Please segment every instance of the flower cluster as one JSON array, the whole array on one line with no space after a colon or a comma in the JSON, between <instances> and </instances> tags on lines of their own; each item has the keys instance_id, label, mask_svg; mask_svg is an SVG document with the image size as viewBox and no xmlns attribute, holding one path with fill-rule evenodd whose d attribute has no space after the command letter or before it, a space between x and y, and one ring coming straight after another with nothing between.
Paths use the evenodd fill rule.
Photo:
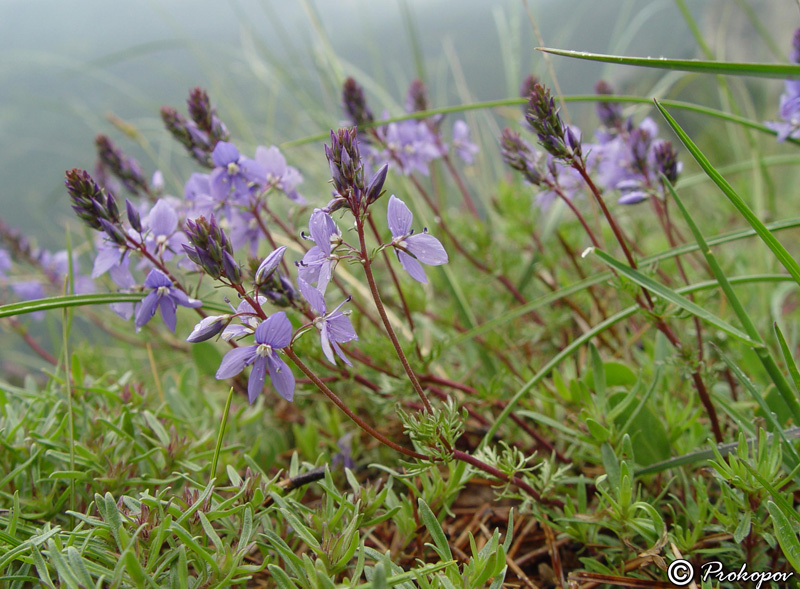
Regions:
<instances>
[{"instance_id":1,"label":"flower cluster","mask_svg":"<svg viewBox=\"0 0 800 589\"><path fill-rule=\"evenodd\" d=\"M630 117L624 118L620 104L610 101L599 100L596 113L602 125L595 133L595 143L583 142L581 130L563 122L548 89L530 77L523 84L523 91L528 91L525 120L547 155L538 152L516 132L506 127L501 136L501 153L508 166L521 173L526 182L541 188L536 201L541 206L548 206L559 194L570 200L583 192L585 185L577 169L576 163L594 174L596 183L602 190L618 192L620 204L634 204L662 194L660 179L661 173L672 182L676 181L681 169L676 150L670 142L657 138L658 128L652 119L646 118L637 126ZM596 88L597 93L608 97L614 93L606 82L599 82Z\"/></svg>"},{"instance_id":2,"label":"flower cluster","mask_svg":"<svg viewBox=\"0 0 800 589\"><path fill-rule=\"evenodd\" d=\"M381 198L389 167L387 162L369 175L356 128L332 130L329 144L324 146L334 194L327 206L312 210L304 238L314 243L295 263L297 276L288 275L287 246L277 247L270 229L273 219L266 200L272 192L281 193L297 206L306 202L296 189L302 178L275 147L258 147L251 159L234 145L204 90L194 89L189 97L189 119L166 107L161 112L168 129L208 171L192 174L185 184L183 198L164 194L160 173L148 183L138 163L103 135L97 138L99 169L107 185L104 189L86 170L68 170L65 183L77 216L96 233L96 252L91 277L96 280L107 274L120 290L142 294L138 303L117 303L111 307L120 315L132 320L137 331L145 327L158 313L169 330L174 332L178 322L177 307L193 308L201 317L185 341L196 344L217 337L231 345L216 373L218 379L232 378L250 367L247 389L250 402L254 402L269 378L274 389L286 400L294 398L295 378L284 358L296 339L311 330L319 334L322 355L334 365L338 359L351 366L343 345L359 340L346 305L349 295L335 307L325 300L340 260L369 264L370 254L364 246L364 230L369 208ZM398 198L392 195L388 202L388 228L392 240L380 244L374 253L393 247L401 266L417 281L428 282L421 264L442 265L449 259L441 243L426 232L414 233L412 211ZM240 302L226 314L208 316L201 309L204 303L197 297L198 287L187 287L185 278L197 274L207 277L233 294ZM361 89L353 82L345 86L345 105L351 116L366 124L373 121ZM332 214L352 214L360 241L355 244L347 243ZM473 153L465 124L455 126L454 145L468 155ZM58 267L53 272L63 272L66 259L60 252L52 259L39 255L42 268ZM0 278L9 272L12 256L0 249ZM131 194L122 210L108 184ZM43 292L24 292L25 284L17 283L23 297L40 297ZM424 88L417 87L416 106L424 106ZM435 134L434 127L416 120L414 124ZM295 328L290 312L305 322ZM267 241L271 246L265 255L259 255Z\"/></svg>"},{"instance_id":3,"label":"flower cluster","mask_svg":"<svg viewBox=\"0 0 800 589\"><path fill-rule=\"evenodd\" d=\"M428 118L410 119L390 123L371 128L368 134L362 136L364 156L371 169L377 169L388 164L399 169L405 176L416 172L428 176L431 162L448 156L450 148L467 164L472 164L479 149L470 139L470 129L464 120L454 121L450 147L446 143L441 130L444 115L436 115ZM346 115L354 125L362 126L374 123L374 118L366 102L364 91L353 78L347 78L343 88L343 103ZM410 113L426 111L430 107L425 84L418 79L411 82L405 102L405 112ZM382 118L389 119L388 113L384 112Z\"/></svg>"}]
</instances>

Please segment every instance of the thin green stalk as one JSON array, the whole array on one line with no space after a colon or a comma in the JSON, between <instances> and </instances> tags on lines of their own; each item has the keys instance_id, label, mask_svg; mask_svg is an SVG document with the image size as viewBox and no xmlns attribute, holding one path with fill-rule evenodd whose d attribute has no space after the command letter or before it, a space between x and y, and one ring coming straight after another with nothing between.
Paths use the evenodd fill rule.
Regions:
<instances>
[{"instance_id":1,"label":"thin green stalk","mask_svg":"<svg viewBox=\"0 0 800 589\"><path fill-rule=\"evenodd\" d=\"M471 103L435 108L396 116L374 121L360 126L360 130L382 126L390 123L416 119L422 119L441 114L459 113L474 110L490 109L507 106L516 106L525 104L528 100L520 98L507 98L495 100ZM668 108L685 110L709 116L757 130L763 133L775 136L777 132L761 123L723 111L683 101L673 100L659 100L659 103ZM588 95L572 95L563 97L563 102L612 102L642 104L652 104L652 99L640 96L620 95L606 95L590 94ZM280 143L281 150L329 139L330 131L321 133ZM785 141L800 145L800 140L789 137Z\"/></svg>"},{"instance_id":2,"label":"thin green stalk","mask_svg":"<svg viewBox=\"0 0 800 589\"><path fill-rule=\"evenodd\" d=\"M215 450L213 457L210 475L209 485L216 476L216 473L219 456L221 452L222 442L234 393L234 388L231 386L221 420Z\"/></svg>"},{"instance_id":3,"label":"thin green stalk","mask_svg":"<svg viewBox=\"0 0 800 589\"><path fill-rule=\"evenodd\" d=\"M70 470L75 472L75 440L73 399L71 383L72 378L68 343L72 320L72 309L65 308L62 313L62 341L64 360L64 381L66 389L69 431L70 461ZM73 294L74 274L70 231L66 231L66 243L68 266L68 273L64 285L64 295ZM70 507L73 511L76 507L75 479L70 477Z\"/></svg>"}]
</instances>

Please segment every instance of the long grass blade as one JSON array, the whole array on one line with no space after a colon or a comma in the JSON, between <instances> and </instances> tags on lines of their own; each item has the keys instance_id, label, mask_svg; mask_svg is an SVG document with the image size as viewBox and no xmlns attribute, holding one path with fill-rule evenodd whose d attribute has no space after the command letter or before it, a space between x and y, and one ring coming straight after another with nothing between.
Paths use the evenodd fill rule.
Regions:
<instances>
[{"instance_id":1,"label":"long grass blade","mask_svg":"<svg viewBox=\"0 0 800 589\"><path fill-rule=\"evenodd\" d=\"M763 77L784 79L788 78L795 79L800 78L800 66L792 64L781 64L734 62L725 62L689 59L646 58L599 54L586 52L540 47L536 50L555 55L592 61L624 65L710 74Z\"/></svg>"},{"instance_id":2,"label":"long grass blade","mask_svg":"<svg viewBox=\"0 0 800 589\"><path fill-rule=\"evenodd\" d=\"M717 327L732 336L756 348L763 348L764 344L751 338L745 333L673 290L643 274L599 249L592 249L593 253L598 256L601 260L627 278L661 298L674 304L695 316Z\"/></svg>"}]
</instances>

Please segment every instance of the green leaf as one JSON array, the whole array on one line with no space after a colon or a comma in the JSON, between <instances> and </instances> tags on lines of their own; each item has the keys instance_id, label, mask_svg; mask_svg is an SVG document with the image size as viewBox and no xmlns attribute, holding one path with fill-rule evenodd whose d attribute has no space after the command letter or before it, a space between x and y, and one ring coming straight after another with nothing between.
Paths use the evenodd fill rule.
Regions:
<instances>
[{"instance_id":1,"label":"green leaf","mask_svg":"<svg viewBox=\"0 0 800 589\"><path fill-rule=\"evenodd\" d=\"M610 430L592 418L586 418L585 423L591 436L598 442L606 443L610 436Z\"/></svg>"},{"instance_id":2,"label":"green leaf","mask_svg":"<svg viewBox=\"0 0 800 589\"><path fill-rule=\"evenodd\" d=\"M767 501L767 508L772 518L773 527L777 538L783 552L789 562L796 571L800 571L800 543L797 534L783 510L776 504L772 501Z\"/></svg>"},{"instance_id":3,"label":"green leaf","mask_svg":"<svg viewBox=\"0 0 800 589\"><path fill-rule=\"evenodd\" d=\"M431 535L435 545L436 550L442 560L452 560L452 554L445 534L435 515L425 501L419 497L418 502L419 512L423 522Z\"/></svg>"},{"instance_id":4,"label":"green leaf","mask_svg":"<svg viewBox=\"0 0 800 589\"><path fill-rule=\"evenodd\" d=\"M272 580L276 583L278 589L297 589L297 586L283 569L273 564L269 564L268 569L271 575Z\"/></svg>"},{"instance_id":5,"label":"green leaf","mask_svg":"<svg viewBox=\"0 0 800 589\"><path fill-rule=\"evenodd\" d=\"M124 302L137 302L141 300L145 293L102 293L60 296L8 304L0 306L0 318L54 309L61 309L80 306L101 305ZM203 302L203 308L224 313L231 310L218 303Z\"/></svg>"},{"instance_id":6,"label":"green leaf","mask_svg":"<svg viewBox=\"0 0 800 589\"><path fill-rule=\"evenodd\" d=\"M798 369L788 345L776 321L774 327L784 358L786 365L794 383L796 391L800 391L800 372ZM800 420L796 418L799 424Z\"/></svg>"},{"instance_id":7,"label":"green leaf","mask_svg":"<svg viewBox=\"0 0 800 589\"><path fill-rule=\"evenodd\" d=\"M668 459L671 454L671 447L668 434L663 423L663 419L659 419L647 406L642 405L635 407L629 407L618 416L617 423L626 425L625 431L629 434L635 449L635 458L638 465L646 466Z\"/></svg>"},{"instance_id":8,"label":"green leaf","mask_svg":"<svg viewBox=\"0 0 800 589\"><path fill-rule=\"evenodd\" d=\"M601 455L603 463L610 485L615 491L619 489L621 478L621 474L619 462L613 449L610 444L604 443L601 447Z\"/></svg>"},{"instance_id":9,"label":"green leaf","mask_svg":"<svg viewBox=\"0 0 800 589\"><path fill-rule=\"evenodd\" d=\"M735 530L733 535L733 539L736 544L741 544L744 539L750 532L751 528L752 516L751 512L747 511L741 519Z\"/></svg>"},{"instance_id":10,"label":"green leaf","mask_svg":"<svg viewBox=\"0 0 800 589\"><path fill-rule=\"evenodd\" d=\"M596 248L592 250L600 259L623 275L649 291L707 322L755 348L763 348L764 344L753 340L746 334L675 291L641 273L641 272L614 258L601 250Z\"/></svg>"},{"instance_id":11,"label":"green leaf","mask_svg":"<svg viewBox=\"0 0 800 589\"><path fill-rule=\"evenodd\" d=\"M637 381L636 373L627 365L619 362L610 361L603 363L603 370L605 374L605 382L607 387L617 387L619 386L630 387L635 385ZM595 389L594 378L594 370L588 370L583 379L587 386L591 389Z\"/></svg>"},{"instance_id":12,"label":"green leaf","mask_svg":"<svg viewBox=\"0 0 800 589\"><path fill-rule=\"evenodd\" d=\"M784 79L788 78L795 79L800 78L800 66L792 64L729 62L677 59L628 57L549 48L536 48L550 54L586 60L624 65L710 74L748 76Z\"/></svg>"}]
</instances>

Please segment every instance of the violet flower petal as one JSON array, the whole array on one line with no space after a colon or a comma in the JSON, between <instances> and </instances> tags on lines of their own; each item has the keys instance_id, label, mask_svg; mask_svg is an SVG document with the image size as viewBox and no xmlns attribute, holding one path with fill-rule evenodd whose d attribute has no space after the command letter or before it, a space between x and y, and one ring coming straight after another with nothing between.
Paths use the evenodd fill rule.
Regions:
<instances>
[{"instance_id":1,"label":"violet flower petal","mask_svg":"<svg viewBox=\"0 0 800 589\"><path fill-rule=\"evenodd\" d=\"M413 216L409 209L402 200L393 195L389 199L387 214L388 225L394 238L404 236L410 233Z\"/></svg>"},{"instance_id":2,"label":"violet flower petal","mask_svg":"<svg viewBox=\"0 0 800 589\"><path fill-rule=\"evenodd\" d=\"M256 355L248 381L248 399L250 404L253 404L263 388L266 375L267 362L266 358Z\"/></svg>"},{"instance_id":3,"label":"violet flower petal","mask_svg":"<svg viewBox=\"0 0 800 589\"><path fill-rule=\"evenodd\" d=\"M448 255L441 243L438 239L426 233L412 235L406 238L403 243L408 252L414 256L421 262L430 265L441 265L448 262Z\"/></svg>"},{"instance_id":4,"label":"violet flower petal","mask_svg":"<svg viewBox=\"0 0 800 589\"><path fill-rule=\"evenodd\" d=\"M246 366L255 359L257 346L249 346L236 348L228 352L222 360L215 377L219 380L230 378L242 372Z\"/></svg>"}]
</instances>

